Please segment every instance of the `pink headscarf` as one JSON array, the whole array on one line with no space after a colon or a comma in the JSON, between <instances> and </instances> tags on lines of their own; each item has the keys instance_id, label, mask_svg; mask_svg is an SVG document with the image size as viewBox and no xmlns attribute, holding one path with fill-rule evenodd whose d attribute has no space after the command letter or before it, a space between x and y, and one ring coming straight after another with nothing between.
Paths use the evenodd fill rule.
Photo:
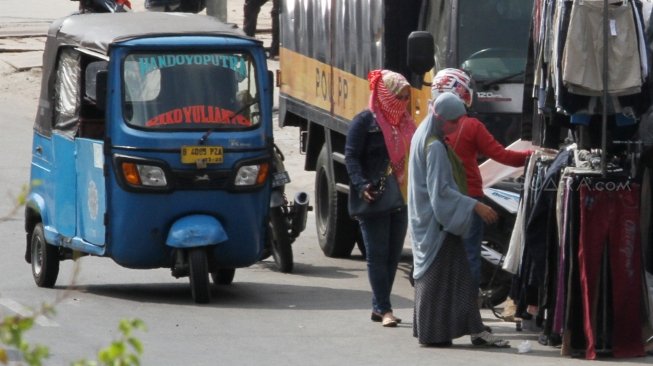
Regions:
<instances>
[{"instance_id":1,"label":"pink headscarf","mask_svg":"<svg viewBox=\"0 0 653 366\"><path fill-rule=\"evenodd\" d=\"M405 199L407 190L406 167L411 139L416 129L416 124L407 109L409 101L397 98L403 89L411 86L401 74L387 70L374 70L369 72L368 77L371 93L369 108L374 114L384 136L385 144L391 161L392 167Z\"/></svg>"}]
</instances>

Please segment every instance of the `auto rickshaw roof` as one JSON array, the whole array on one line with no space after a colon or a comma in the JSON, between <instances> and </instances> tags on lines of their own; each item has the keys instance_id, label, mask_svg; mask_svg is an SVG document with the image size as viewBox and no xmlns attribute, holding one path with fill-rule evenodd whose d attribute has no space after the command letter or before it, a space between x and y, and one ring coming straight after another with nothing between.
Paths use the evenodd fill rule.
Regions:
<instances>
[{"instance_id":1,"label":"auto rickshaw roof","mask_svg":"<svg viewBox=\"0 0 653 366\"><path fill-rule=\"evenodd\" d=\"M52 23L49 30L49 37L56 38L61 43L78 46L104 54L108 54L108 50L111 44L136 38L188 35L203 35L248 38L244 33L233 24L226 24L210 16L187 13L141 12L127 12L122 13L78 14L62 18Z\"/></svg>"}]
</instances>

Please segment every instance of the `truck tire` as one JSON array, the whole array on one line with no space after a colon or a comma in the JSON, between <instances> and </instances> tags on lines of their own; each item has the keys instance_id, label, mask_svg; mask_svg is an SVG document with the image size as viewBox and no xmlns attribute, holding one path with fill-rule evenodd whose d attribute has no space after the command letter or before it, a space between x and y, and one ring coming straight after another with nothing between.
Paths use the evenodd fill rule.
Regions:
<instances>
[{"instance_id":1,"label":"truck tire","mask_svg":"<svg viewBox=\"0 0 653 366\"><path fill-rule=\"evenodd\" d=\"M349 258L354 247L356 238L354 230L355 226L348 213L346 196L338 193L336 189L335 179L329 167L330 161L327 146L323 145L318 157L316 167L315 189L316 199L316 226L319 245L326 256L336 258Z\"/></svg>"}]
</instances>

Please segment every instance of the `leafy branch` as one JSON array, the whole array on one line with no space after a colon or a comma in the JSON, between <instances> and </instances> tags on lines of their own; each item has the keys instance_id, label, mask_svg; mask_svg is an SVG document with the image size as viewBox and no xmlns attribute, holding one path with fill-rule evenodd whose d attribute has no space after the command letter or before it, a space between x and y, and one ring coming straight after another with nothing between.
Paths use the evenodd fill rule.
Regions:
<instances>
[{"instance_id":1,"label":"leafy branch","mask_svg":"<svg viewBox=\"0 0 653 366\"><path fill-rule=\"evenodd\" d=\"M37 318L41 316L50 317L55 314L55 308L61 301L67 297L74 288L74 284L79 272L79 267L76 255L72 282L55 300L53 304L43 304L39 310L27 315L17 315L4 317L0 323L0 365L6 365L11 361L9 349L16 349L20 354L23 362L30 366L42 366L44 361L50 356L49 347L39 344L31 345L25 338L25 334L32 329ZM132 334L136 331L146 331L145 323L139 319L122 319L118 327L122 336L97 353L97 360L81 360L71 363L72 366L140 366L140 357L143 352L143 346L140 340ZM26 184L14 200L16 203L8 214L0 216L0 223L7 221L16 214L21 207L25 205L27 195L29 190Z\"/></svg>"}]
</instances>

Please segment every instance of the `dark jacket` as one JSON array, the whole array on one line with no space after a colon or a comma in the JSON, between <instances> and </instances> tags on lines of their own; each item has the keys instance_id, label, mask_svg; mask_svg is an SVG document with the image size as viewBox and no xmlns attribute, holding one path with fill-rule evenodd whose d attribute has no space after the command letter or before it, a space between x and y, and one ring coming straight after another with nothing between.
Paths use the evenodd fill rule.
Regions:
<instances>
[{"instance_id":1,"label":"dark jacket","mask_svg":"<svg viewBox=\"0 0 653 366\"><path fill-rule=\"evenodd\" d=\"M377 184L381 176L384 174L390 159L386 148L383 134L373 114L370 110L364 110L355 116L352 121L347 135L345 149L345 161L350 180L350 194L354 193L361 196L364 187L370 183Z\"/></svg>"}]
</instances>

